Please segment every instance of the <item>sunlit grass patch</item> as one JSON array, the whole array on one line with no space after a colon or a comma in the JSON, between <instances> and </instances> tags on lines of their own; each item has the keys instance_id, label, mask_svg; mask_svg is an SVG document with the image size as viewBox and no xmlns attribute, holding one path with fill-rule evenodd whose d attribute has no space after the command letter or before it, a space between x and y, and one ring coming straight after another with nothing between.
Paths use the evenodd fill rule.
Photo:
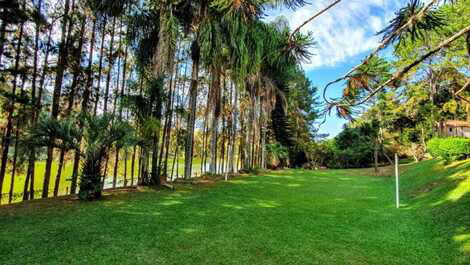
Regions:
<instances>
[{"instance_id":1,"label":"sunlit grass patch","mask_svg":"<svg viewBox=\"0 0 470 265\"><path fill-rule=\"evenodd\" d=\"M407 265L468 264L470 244L469 215L469 194L463 176L468 176L468 162L444 166L437 161L425 161L408 166L401 176L402 208L396 209L394 203L394 183L392 178L370 174L371 170L334 170L314 171L294 170L271 172L257 176L245 176L208 185L178 184L176 192L160 189L140 188L131 192L106 193L103 200L86 204L70 198L30 202L0 209L0 264L30 263L35 264L282 264L351 264L394 264Z\"/></svg>"}]
</instances>

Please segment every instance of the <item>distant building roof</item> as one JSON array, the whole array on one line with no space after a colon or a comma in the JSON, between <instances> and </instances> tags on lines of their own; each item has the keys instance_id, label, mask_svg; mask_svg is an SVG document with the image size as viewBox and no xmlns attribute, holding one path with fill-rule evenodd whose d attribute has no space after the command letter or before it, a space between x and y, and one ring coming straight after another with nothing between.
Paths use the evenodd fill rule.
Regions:
<instances>
[{"instance_id":1,"label":"distant building roof","mask_svg":"<svg viewBox=\"0 0 470 265\"><path fill-rule=\"evenodd\" d=\"M444 125L454 127L470 127L470 122L457 120L446 120L448 121L444 121Z\"/></svg>"}]
</instances>

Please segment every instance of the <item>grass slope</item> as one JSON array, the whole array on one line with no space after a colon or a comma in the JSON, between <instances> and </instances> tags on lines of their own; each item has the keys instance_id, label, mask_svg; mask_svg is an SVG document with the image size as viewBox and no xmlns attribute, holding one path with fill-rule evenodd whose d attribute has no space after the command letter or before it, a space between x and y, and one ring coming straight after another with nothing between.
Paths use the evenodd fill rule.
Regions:
<instances>
[{"instance_id":1,"label":"grass slope","mask_svg":"<svg viewBox=\"0 0 470 265\"><path fill-rule=\"evenodd\" d=\"M427 161L409 167L403 177L404 207L398 210L394 208L394 188L392 178L373 177L369 171L357 170L306 171L296 170L272 173L264 176L245 177L207 187L182 187L176 192L150 190L112 195L101 201L88 203L65 200L45 200L0 208L0 264L336 264L468 264L470 260L469 199L470 161L445 167L434 161Z\"/></svg>"}]
</instances>

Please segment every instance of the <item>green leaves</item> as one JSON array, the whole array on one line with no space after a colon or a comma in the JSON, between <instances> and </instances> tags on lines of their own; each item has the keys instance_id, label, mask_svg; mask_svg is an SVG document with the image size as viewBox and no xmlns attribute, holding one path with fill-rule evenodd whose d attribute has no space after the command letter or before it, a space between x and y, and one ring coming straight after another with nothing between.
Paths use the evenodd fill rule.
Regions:
<instances>
[{"instance_id":1,"label":"green leaves","mask_svg":"<svg viewBox=\"0 0 470 265\"><path fill-rule=\"evenodd\" d=\"M470 155L470 139L464 138L457 138L433 138L427 143L430 154L435 158L442 158L448 161L457 160L465 158Z\"/></svg>"},{"instance_id":2,"label":"green leaves","mask_svg":"<svg viewBox=\"0 0 470 265\"><path fill-rule=\"evenodd\" d=\"M311 51L316 44L313 37L312 33L305 34L297 33L292 36L293 37L289 40L287 52L285 55L292 61L302 63L307 63L310 61L310 57L314 54Z\"/></svg>"},{"instance_id":3,"label":"green leaves","mask_svg":"<svg viewBox=\"0 0 470 265\"><path fill-rule=\"evenodd\" d=\"M264 7L263 5L266 1L254 0L212 0L210 6L223 14L231 16L238 17L246 21L256 19L260 17L263 11Z\"/></svg>"},{"instance_id":4,"label":"green leaves","mask_svg":"<svg viewBox=\"0 0 470 265\"><path fill-rule=\"evenodd\" d=\"M274 6L275 7L280 7L282 6L293 9L301 7L307 4L308 2L304 0L269 0L266 2L268 2Z\"/></svg>"},{"instance_id":5,"label":"green leaves","mask_svg":"<svg viewBox=\"0 0 470 265\"><path fill-rule=\"evenodd\" d=\"M440 12L433 9L429 9L423 12L424 4L419 0L410 0L407 6L396 12L396 16L385 29L384 29L376 34L384 34L383 39L390 39L388 43L389 44L398 42L398 47L409 39L413 42L418 39L424 39L428 31L437 30L443 27L445 23ZM400 31L401 28L407 24L411 19L411 23L404 30Z\"/></svg>"},{"instance_id":6,"label":"green leaves","mask_svg":"<svg viewBox=\"0 0 470 265\"><path fill-rule=\"evenodd\" d=\"M343 97L348 100L351 101L357 100L363 93L372 91L379 85L386 80L391 77L390 70L391 72L391 67L389 63L385 60L379 57L375 56L359 67L356 71L349 75L346 81L346 85L343 91Z\"/></svg>"},{"instance_id":7,"label":"green leaves","mask_svg":"<svg viewBox=\"0 0 470 265\"><path fill-rule=\"evenodd\" d=\"M36 147L40 147L52 145L57 148L61 148L67 150L79 148L79 140L83 132L81 128L77 125L77 120L73 118L68 118L61 120L54 119L48 115L42 115L36 124L26 135L22 142L23 146Z\"/></svg>"}]
</instances>

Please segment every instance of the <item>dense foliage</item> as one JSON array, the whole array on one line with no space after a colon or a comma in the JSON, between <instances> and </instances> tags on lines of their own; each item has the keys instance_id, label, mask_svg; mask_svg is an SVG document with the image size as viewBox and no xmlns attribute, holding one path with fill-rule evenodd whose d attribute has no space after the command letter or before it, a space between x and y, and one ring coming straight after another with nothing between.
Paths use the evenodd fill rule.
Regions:
<instances>
[{"instance_id":1,"label":"dense foliage","mask_svg":"<svg viewBox=\"0 0 470 265\"><path fill-rule=\"evenodd\" d=\"M143 185L160 185L178 178L189 178L206 174L233 174L241 169L266 168L268 156L283 160L282 166L300 165L306 160L308 143L313 140L313 123L317 116L316 89L305 76L300 64L309 60L314 42L310 34L292 33L287 21L280 19L268 24L261 18L272 8L301 8L306 2L302 0L242 1L221 1L99 0L76 1L70 0L14 0L0 3L0 71L3 139L0 169L0 203L66 194L79 194L82 199L98 198L104 188ZM286 152L274 154L269 146L281 146Z\"/></svg>"},{"instance_id":2,"label":"dense foliage","mask_svg":"<svg viewBox=\"0 0 470 265\"><path fill-rule=\"evenodd\" d=\"M442 158L448 161L454 160L463 159L467 158L470 154L470 139L466 138L457 138L451 137L453 138L434 138L427 142L427 146L430 154L435 158Z\"/></svg>"},{"instance_id":3,"label":"dense foliage","mask_svg":"<svg viewBox=\"0 0 470 265\"><path fill-rule=\"evenodd\" d=\"M330 111L335 108L340 116L350 120L344 131L329 145L333 151L330 159L322 160L323 165L335 167L366 166L373 163L391 162L391 153L397 153L402 157L413 157L416 161L424 159L429 151L436 152L435 145L436 141L457 144L457 139L427 141L436 137L447 137L441 128L447 120L470 121L470 81L468 77L470 62L470 1L466 0L441 2L439 6L433 5L440 1L432 1L425 4L421 1L414 0L398 11L388 27L378 34L384 34L383 43L357 67L343 77L329 84L344 81L343 97L336 102L326 98ZM444 158L463 155L464 151L456 151L457 146L452 146L449 154L438 154ZM365 123L375 124L376 130L360 133L358 129ZM348 142L354 146L337 144L344 134L354 138ZM393 56L381 56L377 53L386 47L392 47Z\"/></svg>"},{"instance_id":4,"label":"dense foliage","mask_svg":"<svg viewBox=\"0 0 470 265\"><path fill-rule=\"evenodd\" d=\"M374 136L375 132L375 128L369 124L367 124L357 127L347 128L333 139L331 144L324 145L328 148L328 158L325 163L327 167L334 168L343 168L366 167L373 163L374 144L375 138Z\"/></svg>"}]
</instances>

